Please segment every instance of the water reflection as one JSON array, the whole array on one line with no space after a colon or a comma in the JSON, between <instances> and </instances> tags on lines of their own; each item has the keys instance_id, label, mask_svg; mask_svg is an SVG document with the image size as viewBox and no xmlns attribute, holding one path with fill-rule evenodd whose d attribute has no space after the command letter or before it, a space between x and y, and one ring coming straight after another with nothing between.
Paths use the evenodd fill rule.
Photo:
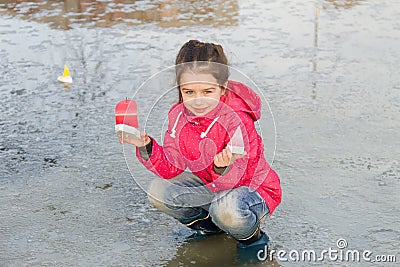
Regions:
<instances>
[{"instance_id":1,"label":"water reflection","mask_svg":"<svg viewBox=\"0 0 400 267\"><path fill-rule=\"evenodd\" d=\"M356 5L359 4L365 0L325 0L328 2L333 5L336 9L343 8L347 9L351 8Z\"/></svg>"},{"instance_id":2,"label":"water reflection","mask_svg":"<svg viewBox=\"0 0 400 267\"><path fill-rule=\"evenodd\" d=\"M5 0L0 3L0 14L7 14L25 19L50 24L51 28L66 29L82 26L91 28L94 27L109 27L120 23L124 23L128 25L148 24L153 23L158 26L163 27L173 27L203 25L211 25L215 27L237 25L238 21L238 4L236 0L213 1L197 1L193 0L189 1L180 1L176 0L164 1L156 1L150 0L146 1L124 0L109 1L79 0L52 1L30 0Z\"/></svg>"},{"instance_id":3,"label":"water reflection","mask_svg":"<svg viewBox=\"0 0 400 267\"><path fill-rule=\"evenodd\" d=\"M186 241L181 245L173 258L165 265L166 267L185 266L201 267L206 266L260 266L279 267L280 265L275 259L263 261L257 259L256 254L252 255L251 253L256 253L256 251L242 251L242 253L238 252L237 243L232 237L222 234L201 239Z\"/></svg>"},{"instance_id":4,"label":"water reflection","mask_svg":"<svg viewBox=\"0 0 400 267\"><path fill-rule=\"evenodd\" d=\"M311 96L313 100L316 100L317 96L316 90L317 84L316 78L317 68L317 61L318 41L318 31L319 25L318 21L319 15L319 9L318 5L315 5L314 27L314 35L313 50L314 48L312 61L313 65L313 69L314 77L312 83L312 92Z\"/></svg>"},{"instance_id":5,"label":"water reflection","mask_svg":"<svg viewBox=\"0 0 400 267\"><path fill-rule=\"evenodd\" d=\"M313 75L312 84L312 88L311 97L314 102L317 97L317 79L316 79L318 71L318 46L319 18L320 8L318 4L315 4L314 11L314 25L313 46L312 69ZM327 0L325 1L331 4L337 9L343 8L348 9L353 7L358 4L361 4L365 0ZM321 8L325 9L328 7L324 4Z\"/></svg>"}]
</instances>

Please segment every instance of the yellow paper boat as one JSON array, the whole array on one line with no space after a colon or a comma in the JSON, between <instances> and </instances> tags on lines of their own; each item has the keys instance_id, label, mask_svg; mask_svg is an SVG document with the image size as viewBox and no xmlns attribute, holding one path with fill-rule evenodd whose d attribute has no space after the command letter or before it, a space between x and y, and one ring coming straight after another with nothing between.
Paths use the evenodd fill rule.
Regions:
<instances>
[{"instance_id":1,"label":"yellow paper boat","mask_svg":"<svg viewBox=\"0 0 400 267\"><path fill-rule=\"evenodd\" d=\"M71 83L73 82L72 80L72 76L71 78L70 73L68 68L65 64L64 66L64 70L63 75L58 77L58 81L65 83Z\"/></svg>"}]
</instances>

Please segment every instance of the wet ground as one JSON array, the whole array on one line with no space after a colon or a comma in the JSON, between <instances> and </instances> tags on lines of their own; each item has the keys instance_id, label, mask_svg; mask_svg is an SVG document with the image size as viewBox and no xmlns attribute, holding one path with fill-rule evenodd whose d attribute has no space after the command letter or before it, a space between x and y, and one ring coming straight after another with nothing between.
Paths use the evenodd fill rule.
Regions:
<instances>
[{"instance_id":1,"label":"wet ground","mask_svg":"<svg viewBox=\"0 0 400 267\"><path fill-rule=\"evenodd\" d=\"M120 147L114 133L114 109L116 102L130 95L151 75L171 65L180 46L191 38L220 43L225 48L232 65L250 77L262 90L272 108L277 130L275 154L273 131L264 133L268 158L281 177L284 195L283 201L274 214L263 226L272 239L271 249L294 250L312 249L318 252L330 248L337 249L336 241L343 237L351 250L370 250L376 255L400 255L400 165L400 103L400 21L400 4L397 0L379 1L295 1L231 1L1 1L0 7L0 266L237 266L235 242L227 235L194 242L185 240L186 229L150 206L145 194L132 177L151 180L151 176L136 165L127 168L123 151L129 156L130 147ZM65 86L56 81L65 63L69 66L74 80L73 85ZM310 265L277 259L263 264L269 266ZM315 265L351 265L355 263L325 261ZM158 94L149 90L145 103L153 103ZM150 126L150 131L163 126L161 121ZM160 141L159 132L153 132Z\"/></svg>"}]
</instances>

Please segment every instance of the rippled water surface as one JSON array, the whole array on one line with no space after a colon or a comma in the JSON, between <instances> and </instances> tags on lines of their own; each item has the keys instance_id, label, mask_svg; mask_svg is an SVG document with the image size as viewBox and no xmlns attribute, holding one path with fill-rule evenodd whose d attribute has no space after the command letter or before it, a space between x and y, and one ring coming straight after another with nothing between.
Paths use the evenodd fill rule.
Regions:
<instances>
[{"instance_id":1,"label":"rippled water surface","mask_svg":"<svg viewBox=\"0 0 400 267\"><path fill-rule=\"evenodd\" d=\"M282 203L263 227L272 238L271 249L296 250L312 249L318 252L335 247L339 238L347 239L348 249L371 250L373 255L396 255L400 262L400 166L400 72L400 2L396 0L380 1L365 0L275 1L77 1L6 1L0 3L0 266L224 266L241 265L237 260L235 240L226 235L193 242L186 241L187 230L150 205L143 190L135 183L124 159L124 153L132 153L131 147L120 146L114 133L114 108L117 101L132 96L138 87L152 75L171 65L180 46L191 38L223 44L232 65L256 83L269 102L276 124L276 152L273 127L263 132L267 153L280 176L284 194ZM69 66L74 80L72 85L67 86L56 82L65 63ZM149 90L139 105L150 105L158 98L160 90ZM164 117L149 126L149 132L159 140ZM130 169L134 177L151 180L150 174L133 164ZM258 264L270 266L291 266L299 263L276 260ZM266 113L262 119L271 124L272 116ZM315 265L335 265L326 260ZM160 106L160 115L168 106Z\"/></svg>"}]
</instances>

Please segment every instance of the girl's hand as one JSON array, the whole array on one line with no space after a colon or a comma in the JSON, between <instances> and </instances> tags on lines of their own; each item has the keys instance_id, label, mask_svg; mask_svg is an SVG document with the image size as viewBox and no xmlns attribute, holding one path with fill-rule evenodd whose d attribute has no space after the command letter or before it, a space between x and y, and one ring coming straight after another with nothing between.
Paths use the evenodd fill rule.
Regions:
<instances>
[{"instance_id":1,"label":"girl's hand","mask_svg":"<svg viewBox=\"0 0 400 267\"><path fill-rule=\"evenodd\" d=\"M227 147L224 149L214 157L214 163L216 167L226 167L232 164L236 160L242 158L246 156L246 153L242 154L233 154L229 148Z\"/></svg>"},{"instance_id":2,"label":"girl's hand","mask_svg":"<svg viewBox=\"0 0 400 267\"><path fill-rule=\"evenodd\" d=\"M147 133L143 131L140 135L141 135L139 139L136 135L135 135L120 131L116 133L119 139L120 143L120 144L127 143L132 144L138 147L142 147L145 146L150 143L150 138L147 134Z\"/></svg>"}]
</instances>

